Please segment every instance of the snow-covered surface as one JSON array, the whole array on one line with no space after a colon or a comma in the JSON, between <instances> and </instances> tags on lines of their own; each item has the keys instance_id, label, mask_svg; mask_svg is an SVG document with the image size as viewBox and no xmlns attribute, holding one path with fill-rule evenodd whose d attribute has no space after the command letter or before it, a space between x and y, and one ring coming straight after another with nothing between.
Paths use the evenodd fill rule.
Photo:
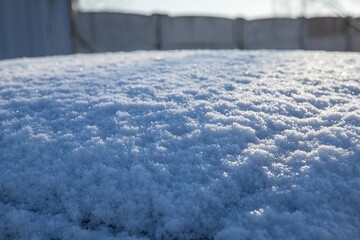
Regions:
<instances>
[{"instance_id":1,"label":"snow-covered surface","mask_svg":"<svg viewBox=\"0 0 360 240\"><path fill-rule=\"evenodd\" d=\"M360 55L352 53L337 53L289 51L175 51L171 52L142 52L22 59L0 62L0 239L265 239L355 239L360 237Z\"/></svg>"}]
</instances>

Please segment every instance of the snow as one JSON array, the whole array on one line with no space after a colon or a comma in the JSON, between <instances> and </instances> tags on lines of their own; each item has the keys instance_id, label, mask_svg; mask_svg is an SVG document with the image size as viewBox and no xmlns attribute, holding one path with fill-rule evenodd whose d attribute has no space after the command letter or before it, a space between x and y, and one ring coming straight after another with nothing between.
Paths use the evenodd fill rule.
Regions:
<instances>
[{"instance_id":1,"label":"snow","mask_svg":"<svg viewBox=\"0 0 360 240\"><path fill-rule=\"evenodd\" d=\"M0 239L298 239L357 239L360 234L360 55L355 53L284 51L230 51L191 51L143 52L64 56L0 61Z\"/></svg>"}]
</instances>

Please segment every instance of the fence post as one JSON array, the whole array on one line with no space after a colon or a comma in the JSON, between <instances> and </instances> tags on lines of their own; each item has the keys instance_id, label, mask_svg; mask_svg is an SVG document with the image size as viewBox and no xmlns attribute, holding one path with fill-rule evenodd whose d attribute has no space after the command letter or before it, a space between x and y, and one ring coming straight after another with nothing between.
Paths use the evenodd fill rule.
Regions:
<instances>
[{"instance_id":1,"label":"fence post","mask_svg":"<svg viewBox=\"0 0 360 240\"><path fill-rule=\"evenodd\" d=\"M305 42L306 24L307 19L305 17L302 17L298 18L298 21L300 21L299 26L298 32L299 30L298 37L298 43L299 49L305 50Z\"/></svg>"},{"instance_id":2,"label":"fence post","mask_svg":"<svg viewBox=\"0 0 360 240\"><path fill-rule=\"evenodd\" d=\"M233 28L234 42L237 48L240 49L244 49L244 23L246 20L242 18L237 18L233 20Z\"/></svg>"},{"instance_id":3,"label":"fence post","mask_svg":"<svg viewBox=\"0 0 360 240\"><path fill-rule=\"evenodd\" d=\"M164 49L163 36L163 23L164 17L167 17L167 15L161 14L153 14L153 17L155 17L155 21L156 29L155 27L156 35L156 42L155 46L156 50L162 50Z\"/></svg>"}]
</instances>

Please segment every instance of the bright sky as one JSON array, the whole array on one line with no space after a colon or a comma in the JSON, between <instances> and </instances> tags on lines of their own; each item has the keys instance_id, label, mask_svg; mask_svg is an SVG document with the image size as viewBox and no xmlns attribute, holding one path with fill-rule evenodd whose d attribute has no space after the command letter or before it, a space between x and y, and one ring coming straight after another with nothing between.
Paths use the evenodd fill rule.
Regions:
<instances>
[{"instance_id":1,"label":"bright sky","mask_svg":"<svg viewBox=\"0 0 360 240\"><path fill-rule=\"evenodd\" d=\"M306 16L335 16L336 14L347 15L360 16L360 0L270 0L180 0L100 0L78 0L80 4L80 8L84 11L116 11L145 14L149 15L153 13L160 13L172 15L203 15L229 17L231 18L242 17L250 19L259 18L272 17L276 16L281 17L296 17L302 15L303 10L306 9ZM304 8L303 2L307 2Z\"/></svg>"}]
</instances>

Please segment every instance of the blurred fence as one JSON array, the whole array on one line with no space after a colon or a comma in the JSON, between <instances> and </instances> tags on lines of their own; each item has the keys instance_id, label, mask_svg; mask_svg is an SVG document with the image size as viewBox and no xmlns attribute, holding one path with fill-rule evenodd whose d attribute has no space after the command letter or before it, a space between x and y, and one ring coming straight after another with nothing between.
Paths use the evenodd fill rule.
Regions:
<instances>
[{"instance_id":1,"label":"blurred fence","mask_svg":"<svg viewBox=\"0 0 360 240\"><path fill-rule=\"evenodd\" d=\"M189 17L172 17L165 15L156 15L148 16L132 14L95 12L91 13L76 12L73 16L71 12L70 0L0 0L0 59L28 56L38 56L67 54L79 52L103 52L141 50L199 49L295 49L318 50L351 51L360 51L360 24L352 19L346 19L333 17L313 18L307 19L273 18L248 21L244 19L229 19L225 18L197 16Z\"/></svg>"},{"instance_id":2,"label":"blurred fence","mask_svg":"<svg viewBox=\"0 0 360 240\"><path fill-rule=\"evenodd\" d=\"M71 11L70 1L66 0L0 0L0 59L12 58L28 56L38 56L62 54L68 54L73 52L72 46L71 29L70 25Z\"/></svg>"},{"instance_id":3,"label":"blurred fence","mask_svg":"<svg viewBox=\"0 0 360 240\"><path fill-rule=\"evenodd\" d=\"M319 50L350 51L360 51L360 32L350 25L347 19L333 17L309 18L311 19L300 18L296 19L284 18L263 19L249 21L242 19L232 19L212 17L170 17L166 15L156 15L148 16L118 13L76 13L77 38L82 40L76 42L76 51L82 52L125 51L133 50L178 49L231 49L235 48L242 49L296 49Z\"/></svg>"}]
</instances>

